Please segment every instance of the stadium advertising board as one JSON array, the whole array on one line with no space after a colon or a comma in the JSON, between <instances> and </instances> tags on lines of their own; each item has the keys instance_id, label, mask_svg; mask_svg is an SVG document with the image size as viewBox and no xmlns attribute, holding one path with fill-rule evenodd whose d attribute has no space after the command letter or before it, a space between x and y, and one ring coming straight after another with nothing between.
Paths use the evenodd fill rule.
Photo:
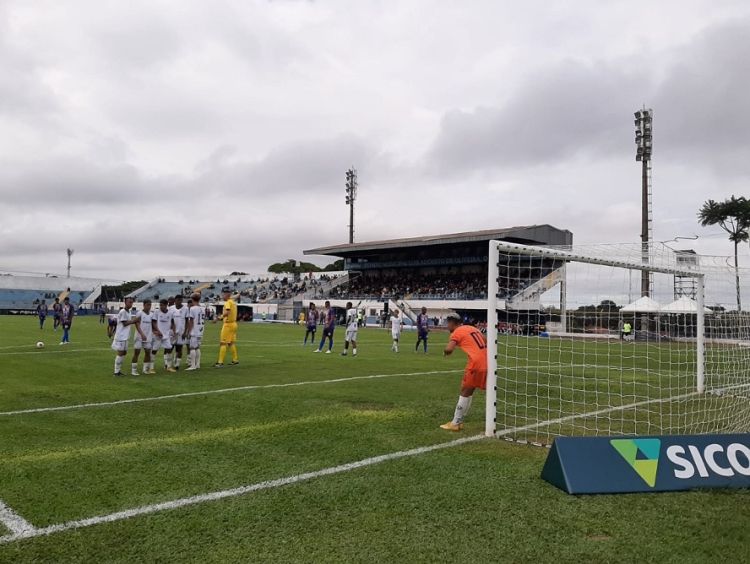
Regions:
<instances>
[{"instance_id":1,"label":"stadium advertising board","mask_svg":"<svg viewBox=\"0 0 750 564\"><path fill-rule=\"evenodd\" d=\"M556 437L542 472L542 478L570 494L618 493L675 491L702 488L750 488L750 434L728 434L724 435L685 435L642 437Z\"/></svg>"}]
</instances>

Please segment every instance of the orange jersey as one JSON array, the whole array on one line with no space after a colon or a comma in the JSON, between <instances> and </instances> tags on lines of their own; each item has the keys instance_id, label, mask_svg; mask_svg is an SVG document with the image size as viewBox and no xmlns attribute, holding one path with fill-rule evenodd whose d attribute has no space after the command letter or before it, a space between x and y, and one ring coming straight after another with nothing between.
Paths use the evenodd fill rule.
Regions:
<instances>
[{"instance_id":1,"label":"orange jersey","mask_svg":"<svg viewBox=\"0 0 750 564\"><path fill-rule=\"evenodd\" d=\"M486 342L484 336L476 327L469 325L461 325L451 333L450 340L454 341L466 354L469 360L467 367L482 369L486 370L487 366L487 361Z\"/></svg>"}]
</instances>

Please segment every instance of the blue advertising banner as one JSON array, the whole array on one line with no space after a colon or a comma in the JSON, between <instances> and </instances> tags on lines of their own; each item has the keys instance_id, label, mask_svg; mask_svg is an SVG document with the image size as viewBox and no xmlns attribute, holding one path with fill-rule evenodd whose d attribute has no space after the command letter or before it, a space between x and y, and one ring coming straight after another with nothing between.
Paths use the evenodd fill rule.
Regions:
<instances>
[{"instance_id":1,"label":"blue advertising banner","mask_svg":"<svg viewBox=\"0 0 750 564\"><path fill-rule=\"evenodd\" d=\"M723 435L681 435L642 437L560 437L555 439L542 471L542 478L568 493L577 494L677 491L698 488L750 488L750 434L727 434Z\"/></svg>"}]
</instances>

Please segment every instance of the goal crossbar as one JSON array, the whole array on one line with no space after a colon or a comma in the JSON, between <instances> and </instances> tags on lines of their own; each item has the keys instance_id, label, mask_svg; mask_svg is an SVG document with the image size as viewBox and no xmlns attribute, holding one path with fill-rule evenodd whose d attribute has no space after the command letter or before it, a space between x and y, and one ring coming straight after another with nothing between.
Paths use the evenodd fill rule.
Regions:
<instances>
[{"instance_id":1,"label":"goal crossbar","mask_svg":"<svg viewBox=\"0 0 750 564\"><path fill-rule=\"evenodd\" d=\"M513 254L542 257L571 262L578 262L636 270L646 270L651 272L690 277L702 277L703 273L696 269L688 269L666 266L662 266L648 262L629 261L618 259L590 256L552 247L544 247L524 245L495 240L490 242L490 260L500 251Z\"/></svg>"}]
</instances>

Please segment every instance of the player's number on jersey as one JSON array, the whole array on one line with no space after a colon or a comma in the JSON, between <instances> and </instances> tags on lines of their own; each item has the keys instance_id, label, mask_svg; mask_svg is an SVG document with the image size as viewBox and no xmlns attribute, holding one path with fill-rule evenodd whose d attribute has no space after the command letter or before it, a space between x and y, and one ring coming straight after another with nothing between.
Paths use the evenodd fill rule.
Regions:
<instances>
[{"instance_id":1,"label":"player's number on jersey","mask_svg":"<svg viewBox=\"0 0 750 564\"><path fill-rule=\"evenodd\" d=\"M486 347L484 340L481 335L477 332L473 332L469 334L473 340L474 340L480 350L484 350Z\"/></svg>"}]
</instances>

